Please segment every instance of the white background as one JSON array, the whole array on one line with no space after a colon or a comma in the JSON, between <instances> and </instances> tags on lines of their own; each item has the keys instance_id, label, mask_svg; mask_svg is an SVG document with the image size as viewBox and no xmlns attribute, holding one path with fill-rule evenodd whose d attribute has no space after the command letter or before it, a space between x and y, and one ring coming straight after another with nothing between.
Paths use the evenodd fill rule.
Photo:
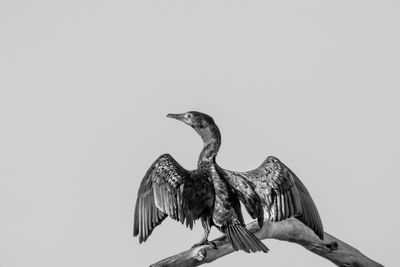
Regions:
<instances>
[{"instance_id":1,"label":"white background","mask_svg":"<svg viewBox=\"0 0 400 267\"><path fill-rule=\"evenodd\" d=\"M17 1L1 0L0 8L0 267L46 266L74 267L145 266L189 247L200 239L203 230L199 222L193 232L174 221L165 220L142 246L132 236L133 210L140 181L149 166L162 153L169 152L186 168L195 169L202 142L194 131L182 123L165 118L165 114L197 110L212 115L222 131L222 145L218 159L220 165L231 170L248 170L256 167L269 155L276 155L293 170L308 187L319 209L326 231L344 240L375 260L389 266L397 266L400 220L398 212L400 129L399 125L400 47L400 6L398 1L152 1L42 1ZM294 244L272 240L264 240L271 250L269 254L234 253L215 262L209 266L241 266L252 264L275 266L333 266L329 262ZM211 236L219 236L214 228Z\"/></svg>"}]
</instances>

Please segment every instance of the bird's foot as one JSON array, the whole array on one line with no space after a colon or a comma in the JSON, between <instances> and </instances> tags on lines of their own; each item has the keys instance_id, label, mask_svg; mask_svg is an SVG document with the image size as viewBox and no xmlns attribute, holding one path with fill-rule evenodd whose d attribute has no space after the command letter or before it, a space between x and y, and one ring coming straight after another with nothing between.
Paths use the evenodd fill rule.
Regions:
<instances>
[{"instance_id":1,"label":"bird's foot","mask_svg":"<svg viewBox=\"0 0 400 267\"><path fill-rule=\"evenodd\" d=\"M194 248L200 246L206 245L210 246L215 249L217 249L217 247L215 243L215 242L210 241L206 240L207 241L202 241L193 245L192 248Z\"/></svg>"}]
</instances>

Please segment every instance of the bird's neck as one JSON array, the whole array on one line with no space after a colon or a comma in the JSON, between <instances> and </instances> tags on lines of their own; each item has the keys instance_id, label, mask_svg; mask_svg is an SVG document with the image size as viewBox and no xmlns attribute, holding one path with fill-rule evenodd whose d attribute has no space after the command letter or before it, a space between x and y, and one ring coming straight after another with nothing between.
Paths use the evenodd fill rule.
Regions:
<instances>
[{"instance_id":1,"label":"bird's neck","mask_svg":"<svg viewBox=\"0 0 400 267\"><path fill-rule=\"evenodd\" d=\"M203 163L211 162L215 162L215 159L220 147L221 143L221 137L220 132L217 126L215 125L214 125L209 127L197 130L197 131L200 135L202 137L204 146L200 154L198 162L198 166L199 166Z\"/></svg>"}]
</instances>

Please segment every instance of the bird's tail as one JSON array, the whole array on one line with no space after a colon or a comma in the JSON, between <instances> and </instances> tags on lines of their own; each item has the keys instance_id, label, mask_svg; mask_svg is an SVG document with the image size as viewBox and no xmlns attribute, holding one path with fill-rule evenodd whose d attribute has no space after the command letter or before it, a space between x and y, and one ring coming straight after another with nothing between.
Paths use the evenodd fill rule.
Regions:
<instances>
[{"instance_id":1,"label":"bird's tail","mask_svg":"<svg viewBox=\"0 0 400 267\"><path fill-rule=\"evenodd\" d=\"M253 252L262 251L266 253L270 250L255 236L255 235L243 226L238 224L228 225L224 230L227 237L232 246L236 250L242 250L248 253Z\"/></svg>"}]
</instances>

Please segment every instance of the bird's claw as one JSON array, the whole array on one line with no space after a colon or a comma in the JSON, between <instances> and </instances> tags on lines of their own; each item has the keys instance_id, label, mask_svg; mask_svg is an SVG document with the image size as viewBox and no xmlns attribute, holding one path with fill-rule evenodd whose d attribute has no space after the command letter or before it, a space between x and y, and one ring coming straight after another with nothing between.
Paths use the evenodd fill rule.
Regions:
<instances>
[{"instance_id":1,"label":"bird's claw","mask_svg":"<svg viewBox=\"0 0 400 267\"><path fill-rule=\"evenodd\" d=\"M193 245L192 248L194 248L200 246L206 245L210 246L215 249L217 249L217 247L215 243L216 242L208 241L203 241L205 242L200 242Z\"/></svg>"}]
</instances>

